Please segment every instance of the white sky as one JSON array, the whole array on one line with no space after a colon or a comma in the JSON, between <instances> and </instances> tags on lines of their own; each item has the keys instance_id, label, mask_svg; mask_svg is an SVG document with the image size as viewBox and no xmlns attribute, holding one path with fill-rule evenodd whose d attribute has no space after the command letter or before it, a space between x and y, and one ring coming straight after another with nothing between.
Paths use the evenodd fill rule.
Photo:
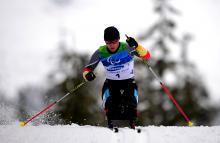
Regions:
<instances>
[{"instance_id":1,"label":"white sky","mask_svg":"<svg viewBox=\"0 0 220 143\"><path fill-rule=\"evenodd\" d=\"M132 36L136 36L144 30L148 28L155 22L157 17L153 12L153 5L152 0L72 0L71 4L63 8L51 5L50 0L37 0L33 1L25 0L8 0L6 1L0 0L0 68L0 88L11 96L13 96L15 90L20 87L29 83L37 83L42 82L52 65L49 57L53 54L60 39L60 29L65 29L66 31L64 38L70 46L74 46L79 51L92 53L97 49L99 45L103 44L103 31L107 26L114 25L120 30L122 40L126 39L122 36L126 33ZM218 39L220 36L220 14L220 1L214 0L183 0L171 0L171 2L183 15L175 18L178 24L178 33L181 34L188 32L195 36L194 41L189 44L189 59L196 64L207 85L214 100L220 100L220 92L218 88L220 87L220 69L218 65L220 62L220 43Z\"/></svg>"}]
</instances>

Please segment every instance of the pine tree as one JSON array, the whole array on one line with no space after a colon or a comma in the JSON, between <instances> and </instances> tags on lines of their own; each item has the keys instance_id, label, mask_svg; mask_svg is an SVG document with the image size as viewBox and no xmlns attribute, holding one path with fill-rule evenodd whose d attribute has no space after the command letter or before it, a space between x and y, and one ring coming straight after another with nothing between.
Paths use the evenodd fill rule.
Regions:
<instances>
[{"instance_id":1,"label":"pine tree","mask_svg":"<svg viewBox=\"0 0 220 143\"><path fill-rule=\"evenodd\" d=\"M84 86L79 88L78 90L58 104L55 108L55 113L60 116L64 124L76 123L80 125L90 124L91 125L99 124L102 118L101 110L98 105L98 100L100 100L98 93L99 90L95 90L100 86L96 85L100 82L99 81L97 78L95 81L86 83ZM50 75L50 79L51 83L54 83L48 91L47 94L47 98L49 99L53 98L53 100L57 98L58 99L64 95L77 85L83 81L82 75L82 71L83 67L88 63L89 58L89 54L84 54L78 53L70 48L69 49L65 42L61 40L58 46L59 48L59 54L57 58L59 59L57 64L56 70Z\"/></svg>"},{"instance_id":2,"label":"pine tree","mask_svg":"<svg viewBox=\"0 0 220 143\"><path fill-rule=\"evenodd\" d=\"M191 120L195 121L195 124L209 124L214 114L214 108L209 105L207 101L209 99L209 95L201 76L196 69L195 65L187 59L187 49L189 41L192 40L192 36L188 34L183 35L182 38L178 38L174 33L177 26L176 22L171 18L173 14L180 15L179 11L168 3L168 0L154 0L155 4L155 11L159 16L159 17L155 24L148 29L145 33L139 36L138 40L147 40L152 43L151 49L150 50L152 54L152 59L150 60L150 64L162 80L164 80L167 87L171 93L180 105L185 111L191 119ZM146 70L143 70L143 63L137 60L137 66L138 70L148 73L146 77L139 77L137 81L138 81L141 96L140 97L139 109L141 114L140 119L140 123L145 125L149 124L164 125L184 125L184 119L178 111L165 93L157 82L153 75ZM172 50L177 50L173 48L179 48L179 56L176 58L172 56ZM169 76L172 80L169 82Z\"/></svg>"}]
</instances>

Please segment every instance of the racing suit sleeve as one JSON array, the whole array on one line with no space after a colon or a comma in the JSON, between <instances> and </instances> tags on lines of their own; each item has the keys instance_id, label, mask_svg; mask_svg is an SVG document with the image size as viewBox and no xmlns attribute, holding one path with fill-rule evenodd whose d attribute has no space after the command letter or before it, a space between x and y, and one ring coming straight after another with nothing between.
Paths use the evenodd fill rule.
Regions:
<instances>
[{"instance_id":1,"label":"racing suit sleeve","mask_svg":"<svg viewBox=\"0 0 220 143\"><path fill-rule=\"evenodd\" d=\"M93 54L89 62L83 69L83 75L86 71L89 72L93 72L94 70L97 66L100 61L99 55L99 51L97 49Z\"/></svg>"},{"instance_id":2,"label":"racing suit sleeve","mask_svg":"<svg viewBox=\"0 0 220 143\"><path fill-rule=\"evenodd\" d=\"M133 48L128 45L126 45L129 52L133 57L134 55L141 58L146 60L150 58L151 56L149 51L144 48L144 47L139 44L138 43L138 47L137 48Z\"/></svg>"}]
</instances>

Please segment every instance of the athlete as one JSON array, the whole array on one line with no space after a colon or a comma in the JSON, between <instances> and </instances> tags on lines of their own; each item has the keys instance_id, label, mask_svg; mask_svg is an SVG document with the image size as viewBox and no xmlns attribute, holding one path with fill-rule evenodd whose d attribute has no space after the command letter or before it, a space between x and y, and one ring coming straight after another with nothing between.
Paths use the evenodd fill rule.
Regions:
<instances>
[{"instance_id":1,"label":"athlete","mask_svg":"<svg viewBox=\"0 0 220 143\"><path fill-rule=\"evenodd\" d=\"M150 54L148 50L147 50L137 43L135 39L131 37L127 37L126 43L124 42L120 42L120 34L118 30L113 26L109 26L104 31L104 40L106 44L100 47L95 51L90 60L89 64L84 67L83 72L83 76L86 81L93 81L96 77L93 71L97 66L100 61L101 61L105 69L106 80L105 81L102 90L102 97L104 109L106 114L109 128L113 129L113 124L112 120L129 120L129 124L130 128L135 129L135 125L134 121L136 120L137 116L138 91L135 81L134 76L134 56L136 56L146 60L150 58Z\"/></svg>"}]
</instances>

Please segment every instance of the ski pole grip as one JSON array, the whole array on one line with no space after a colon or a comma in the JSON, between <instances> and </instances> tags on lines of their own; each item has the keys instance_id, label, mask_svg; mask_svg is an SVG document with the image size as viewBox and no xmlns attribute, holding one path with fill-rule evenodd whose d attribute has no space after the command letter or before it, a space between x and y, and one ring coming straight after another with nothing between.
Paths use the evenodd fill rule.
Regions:
<instances>
[{"instance_id":1,"label":"ski pole grip","mask_svg":"<svg viewBox=\"0 0 220 143\"><path fill-rule=\"evenodd\" d=\"M127 34L126 33L125 35L128 40L129 38Z\"/></svg>"}]
</instances>

